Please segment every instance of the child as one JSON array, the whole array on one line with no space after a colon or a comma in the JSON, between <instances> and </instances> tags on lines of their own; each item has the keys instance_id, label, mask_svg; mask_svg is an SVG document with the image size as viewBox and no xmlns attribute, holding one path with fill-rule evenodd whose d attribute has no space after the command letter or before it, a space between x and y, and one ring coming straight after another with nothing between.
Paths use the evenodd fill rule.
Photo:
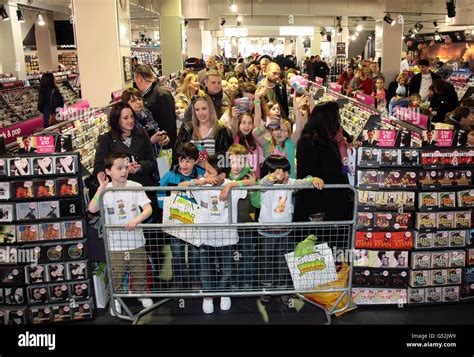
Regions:
<instances>
[{"instance_id":1,"label":"child","mask_svg":"<svg viewBox=\"0 0 474 357\"><path fill-rule=\"evenodd\" d=\"M257 142L264 150L264 157L266 158L272 155L279 155L285 157L289 160L291 167L291 172L290 177L294 178L296 177L295 168L295 147L301 135L303 127L303 120L300 106L304 105L305 101L300 100L298 105L296 95L294 98L294 108L298 108L294 111L296 118L295 132L292 135L292 126L289 121L282 119L279 127L271 129L270 128L271 138L266 140L263 136L266 130L260 126L255 128L253 132L254 137ZM256 101L255 104L256 114L257 118L260 114L260 103ZM259 122L258 118L254 121ZM270 111L270 116L272 115Z\"/></svg>"},{"instance_id":2,"label":"child","mask_svg":"<svg viewBox=\"0 0 474 357\"><path fill-rule=\"evenodd\" d=\"M409 108L413 108L418 109L420 108L421 100L421 95L417 93L413 93L415 94L411 94L409 98Z\"/></svg>"},{"instance_id":3,"label":"child","mask_svg":"<svg viewBox=\"0 0 474 357\"><path fill-rule=\"evenodd\" d=\"M124 225L128 231L109 230L108 242L111 259L114 290L122 293L122 283L125 273L129 271L133 279L133 286L137 293L146 293L146 281L147 259L145 248L145 238L142 230L135 227L151 216L152 212L151 202L144 191L120 191L118 192L106 192L103 198L106 215L105 219L107 224L117 224ZM99 187L89 206L89 211L94 214L100 210L99 196L105 188L143 187L138 183L127 180L129 159L125 154L115 153L107 156L105 160L105 171L98 174ZM139 299L145 308L150 307L153 303L152 299L146 298ZM120 315L122 310L119 302L115 299L115 309ZM137 207L142 207L142 213ZM111 183L107 177L111 177ZM112 308L110 313L114 315Z\"/></svg>"},{"instance_id":4,"label":"child","mask_svg":"<svg viewBox=\"0 0 474 357\"><path fill-rule=\"evenodd\" d=\"M255 242L252 230L246 229L239 229L239 242L236 249L240 253L235 260L235 279L232 283L233 286L248 289L252 287L252 279L255 269L253 261L254 257L253 251ZM239 144L233 144L227 151L228 158L230 162L230 168L229 179L233 181L228 183L222 191L220 195L220 200L226 200L229 192L232 187L238 187L256 185L255 175L247 164L248 153L245 147ZM237 222L241 223L256 222L256 209L259 199L259 192L251 192L246 198L238 201L238 215ZM238 191L232 191L233 194Z\"/></svg>"},{"instance_id":5,"label":"child","mask_svg":"<svg viewBox=\"0 0 474 357\"><path fill-rule=\"evenodd\" d=\"M175 107L176 121L177 129L179 130L183 123L185 113L187 109L188 105L181 99L177 98L175 101Z\"/></svg>"},{"instance_id":6,"label":"child","mask_svg":"<svg viewBox=\"0 0 474 357\"><path fill-rule=\"evenodd\" d=\"M261 207L260 211L259 222L263 224L268 223L291 223L294 209L291 186L298 185L302 185L313 186L321 190L325 183L319 178L307 176L307 178L297 180L290 178L290 163L286 158L275 155L267 157L262 168L262 173L268 173L259 183L263 186L268 186L277 185L283 188L280 190L261 191ZM281 288L287 288L288 280L288 268L285 259L285 254L293 250L289 243L288 237L290 230L283 227L273 227L270 229L260 229L259 232L260 239L263 244L259 244L261 248L260 273L261 284L265 287L270 287L275 286ZM268 302L270 297L265 296L261 297L261 302ZM285 303L286 298L282 298Z\"/></svg>"},{"instance_id":7,"label":"child","mask_svg":"<svg viewBox=\"0 0 474 357\"><path fill-rule=\"evenodd\" d=\"M178 154L178 159L179 163L173 170L168 172L160 181L160 186L177 186L182 182L200 178L204 175L204 170L196 165L199 156L199 152L195 145L191 143L186 143L181 148ZM198 252L194 246L174 237L171 239L172 245L172 256L173 276L175 284L175 288L179 288L183 281L183 276L185 272L185 253L187 248L189 259L189 276L190 282L194 288L197 288L199 279L197 266ZM163 199L171 192L158 191L158 200L160 208L163 209Z\"/></svg>"},{"instance_id":8,"label":"child","mask_svg":"<svg viewBox=\"0 0 474 357\"><path fill-rule=\"evenodd\" d=\"M360 90L362 88L362 84L360 78L362 74L362 70L360 69L356 69L354 72L354 76L351 80L349 85L349 89L350 93Z\"/></svg>"},{"instance_id":9,"label":"child","mask_svg":"<svg viewBox=\"0 0 474 357\"><path fill-rule=\"evenodd\" d=\"M406 90L404 86L399 86L396 90L396 96L395 96L390 100L389 105L389 114L393 116L394 110L397 107L402 107L407 108L409 103L407 98L406 97Z\"/></svg>"},{"instance_id":10,"label":"child","mask_svg":"<svg viewBox=\"0 0 474 357\"><path fill-rule=\"evenodd\" d=\"M254 128L254 116L249 113L244 113L237 116L236 129L232 129L233 134L235 130L234 139L234 143L242 145L246 149L248 153L249 163L252 169L256 174L257 177L260 177L260 146L256 142L252 132Z\"/></svg>"},{"instance_id":11,"label":"child","mask_svg":"<svg viewBox=\"0 0 474 357\"><path fill-rule=\"evenodd\" d=\"M376 79L374 93L373 91L372 96L376 98L377 109L382 112L386 111L387 107L386 96L386 92L384 86L384 80L380 77Z\"/></svg>"},{"instance_id":12,"label":"child","mask_svg":"<svg viewBox=\"0 0 474 357\"><path fill-rule=\"evenodd\" d=\"M467 139L466 146L469 147L474 147L474 125L469 125L471 126L466 127L466 134Z\"/></svg>"},{"instance_id":13,"label":"child","mask_svg":"<svg viewBox=\"0 0 474 357\"><path fill-rule=\"evenodd\" d=\"M201 268L200 273L203 290L219 290L224 291L230 288L230 283L232 274L234 245L238 243L239 237L236 229L219 227L215 228L200 228L200 237L203 243L199 248ZM181 183L180 186L187 187L197 186L216 187L215 189L203 191L193 191L192 195L200 206L207 208L207 213L203 223L211 223L217 225L225 225L229 222L227 201L221 201L219 198L223 186L230 182L226 179L230 170L227 164L222 164L225 160L225 154L221 153L219 154L211 155L205 163L206 170L205 177L198 180L193 180ZM237 222L237 204L240 199L244 199L247 195L246 191L238 190L232 193L232 222ZM202 307L205 314L209 314L214 313L213 298L204 298ZM230 297L221 297L220 306L221 310L229 310L231 307L231 301ZM216 272L210 267L216 259L219 260L220 272L220 276L216 279L214 279Z\"/></svg>"}]
</instances>

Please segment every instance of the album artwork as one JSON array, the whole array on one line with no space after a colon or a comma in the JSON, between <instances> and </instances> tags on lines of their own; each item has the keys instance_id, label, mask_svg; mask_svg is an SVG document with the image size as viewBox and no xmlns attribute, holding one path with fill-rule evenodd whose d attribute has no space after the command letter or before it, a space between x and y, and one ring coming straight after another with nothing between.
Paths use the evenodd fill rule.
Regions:
<instances>
[{"instance_id":1,"label":"album artwork","mask_svg":"<svg viewBox=\"0 0 474 357\"><path fill-rule=\"evenodd\" d=\"M21 288L6 288L4 289L5 293L5 303L8 305L20 305L25 303L24 290Z\"/></svg>"},{"instance_id":2,"label":"album artwork","mask_svg":"<svg viewBox=\"0 0 474 357\"><path fill-rule=\"evenodd\" d=\"M358 229L365 228L369 228L373 226L373 224L374 214L372 213L359 212L358 215L358 220L357 225Z\"/></svg>"},{"instance_id":3,"label":"album artwork","mask_svg":"<svg viewBox=\"0 0 474 357\"><path fill-rule=\"evenodd\" d=\"M38 203L39 209L39 218L44 219L56 219L60 217L59 206L59 201L43 201Z\"/></svg>"},{"instance_id":4,"label":"album artwork","mask_svg":"<svg viewBox=\"0 0 474 357\"><path fill-rule=\"evenodd\" d=\"M455 221L455 228L462 229L470 229L471 227L471 211L458 211L460 212L455 212L454 217Z\"/></svg>"},{"instance_id":5,"label":"album artwork","mask_svg":"<svg viewBox=\"0 0 474 357\"><path fill-rule=\"evenodd\" d=\"M439 207L442 208L455 208L456 206L456 193L454 192L439 192Z\"/></svg>"},{"instance_id":6,"label":"album artwork","mask_svg":"<svg viewBox=\"0 0 474 357\"><path fill-rule=\"evenodd\" d=\"M39 284L44 283L48 281L47 276L47 268L45 265L41 265L37 264L38 265L27 265L25 268L26 279L27 283L32 284Z\"/></svg>"},{"instance_id":7,"label":"album artwork","mask_svg":"<svg viewBox=\"0 0 474 357\"><path fill-rule=\"evenodd\" d=\"M437 303L442 301L442 288L435 287L432 287L425 289L425 299L427 303Z\"/></svg>"},{"instance_id":8,"label":"album artwork","mask_svg":"<svg viewBox=\"0 0 474 357\"><path fill-rule=\"evenodd\" d=\"M420 212L416 213L416 228L419 229L430 229L435 228L437 227L436 214L437 213L429 213Z\"/></svg>"},{"instance_id":9,"label":"album artwork","mask_svg":"<svg viewBox=\"0 0 474 357\"><path fill-rule=\"evenodd\" d=\"M78 242L80 243L76 243L69 245L66 246L68 259L84 259L85 257L85 246L84 242Z\"/></svg>"},{"instance_id":10,"label":"album artwork","mask_svg":"<svg viewBox=\"0 0 474 357\"><path fill-rule=\"evenodd\" d=\"M39 237L39 229L38 225L32 224L26 224L24 225L19 225L17 228L17 236L18 242L32 242L40 240Z\"/></svg>"},{"instance_id":11,"label":"album artwork","mask_svg":"<svg viewBox=\"0 0 474 357\"><path fill-rule=\"evenodd\" d=\"M434 233L433 242L433 246L434 248L443 247L449 247L449 232L447 231L437 231L439 232Z\"/></svg>"},{"instance_id":12,"label":"album artwork","mask_svg":"<svg viewBox=\"0 0 474 357\"><path fill-rule=\"evenodd\" d=\"M415 248L418 249L423 249L430 248L433 246L433 242L434 234L432 233L427 233L415 232L415 236L414 238L415 244Z\"/></svg>"},{"instance_id":13,"label":"album artwork","mask_svg":"<svg viewBox=\"0 0 474 357\"><path fill-rule=\"evenodd\" d=\"M443 270L439 269L441 270L431 270L430 275L430 285L434 286L441 285L446 285L447 283L447 270Z\"/></svg>"},{"instance_id":14,"label":"album artwork","mask_svg":"<svg viewBox=\"0 0 474 357\"><path fill-rule=\"evenodd\" d=\"M425 302L425 289L421 288L417 289L418 288L411 288L409 289L408 290L408 303L410 304L414 304L421 303Z\"/></svg>"},{"instance_id":15,"label":"album artwork","mask_svg":"<svg viewBox=\"0 0 474 357\"><path fill-rule=\"evenodd\" d=\"M0 200L9 200L11 196L10 193L10 183L8 182L0 182Z\"/></svg>"},{"instance_id":16,"label":"album artwork","mask_svg":"<svg viewBox=\"0 0 474 357\"><path fill-rule=\"evenodd\" d=\"M56 264L49 264L48 267L48 271L49 277L51 282L54 282L63 281L67 279L67 274L66 263L58 263Z\"/></svg>"},{"instance_id":17,"label":"album artwork","mask_svg":"<svg viewBox=\"0 0 474 357\"><path fill-rule=\"evenodd\" d=\"M431 254L428 252L413 252L411 256L411 268L417 270L429 269L431 265Z\"/></svg>"},{"instance_id":18,"label":"album artwork","mask_svg":"<svg viewBox=\"0 0 474 357\"><path fill-rule=\"evenodd\" d=\"M358 170L358 183L359 187L363 188L364 187L377 187L380 185L379 174L378 176L378 171L372 170L364 171L360 170L359 172Z\"/></svg>"},{"instance_id":19,"label":"album artwork","mask_svg":"<svg viewBox=\"0 0 474 357\"><path fill-rule=\"evenodd\" d=\"M430 277L429 271L423 270L421 271L411 271L410 274L410 286L413 287L423 287L428 286Z\"/></svg>"},{"instance_id":20,"label":"album artwork","mask_svg":"<svg viewBox=\"0 0 474 357\"><path fill-rule=\"evenodd\" d=\"M401 150L400 159L401 165L404 166L417 166L419 163L419 158L418 151L416 150Z\"/></svg>"},{"instance_id":21,"label":"album artwork","mask_svg":"<svg viewBox=\"0 0 474 357\"><path fill-rule=\"evenodd\" d=\"M447 302L451 302L458 301L459 299L459 286L451 286L449 287L443 287L442 290L442 301Z\"/></svg>"},{"instance_id":22,"label":"album artwork","mask_svg":"<svg viewBox=\"0 0 474 357\"><path fill-rule=\"evenodd\" d=\"M438 193L436 192L420 192L418 195L419 201L418 199L419 207L420 209L425 208L434 207L438 207Z\"/></svg>"},{"instance_id":23,"label":"album artwork","mask_svg":"<svg viewBox=\"0 0 474 357\"><path fill-rule=\"evenodd\" d=\"M83 236L83 232L82 221L69 221L67 222L63 222L63 234L65 239L74 238L82 238Z\"/></svg>"},{"instance_id":24,"label":"album artwork","mask_svg":"<svg viewBox=\"0 0 474 357\"><path fill-rule=\"evenodd\" d=\"M13 204L0 204L0 222L12 222L14 218Z\"/></svg>"},{"instance_id":25,"label":"album artwork","mask_svg":"<svg viewBox=\"0 0 474 357\"><path fill-rule=\"evenodd\" d=\"M17 220L35 220L39 218L37 203L35 202L28 202L26 203L17 203L16 206L16 214Z\"/></svg>"},{"instance_id":26,"label":"album artwork","mask_svg":"<svg viewBox=\"0 0 474 357\"><path fill-rule=\"evenodd\" d=\"M22 308L18 309L12 309L8 311L8 325L25 325L26 323L26 310L25 308Z\"/></svg>"},{"instance_id":27,"label":"album artwork","mask_svg":"<svg viewBox=\"0 0 474 357\"><path fill-rule=\"evenodd\" d=\"M431 267L429 268L434 268L438 269L443 268L447 268L449 265L449 260L450 254L446 252L432 252L431 255Z\"/></svg>"},{"instance_id":28,"label":"album artwork","mask_svg":"<svg viewBox=\"0 0 474 357\"><path fill-rule=\"evenodd\" d=\"M47 287L43 286L36 286L34 287L29 287L28 290L28 299L30 304L44 304L48 303L49 297L48 291Z\"/></svg>"},{"instance_id":29,"label":"album artwork","mask_svg":"<svg viewBox=\"0 0 474 357\"><path fill-rule=\"evenodd\" d=\"M33 307L29 310L31 311L32 321L33 324L43 324L41 323L49 324L51 321L52 312L50 307Z\"/></svg>"},{"instance_id":30,"label":"album artwork","mask_svg":"<svg viewBox=\"0 0 474 357\"><path fill-rule=\"evenodd\" d=\"M437 218L437 228L442 229L451 229L455 228L454 225L454 212L439 212L436 214Z\"/></svg>"},{"instance_id":31,"label":"album artwork","mask_svg":"<svg viewBox=\"0 0 474 357\"><path fill-rule=\"evenodd\" d=\"M372 148L359 148L359 166L372 166L380 164L380 149Z\"/></svg>"},{"instance_id":32,"label":"album artwork","mask_svg":"<svg viewBox=\"0 0 474 357\"><path fill-rule=\"evenodd\" d=\"M61 224L59 223L44 223L39 225L40 233L40 240L56 240L61 239Z\"/></svg>"},{"instance_id":33,"label":"album artwork","mask_svg":"<svg viewBox=\"0 0 474 357\"><path fill-rule=\"evenodd\" d=\"M418 178L419 183L423 186L429 186L437 184L437 172L435 171L420 171L419 174L419 180Z\"/></svg>"},{"instance_id":34,"label":"album artwork","mask_svg":"<svg viewBox=\"0 0 474 357\"><path fill-rule=\"evenodd\" d=\"M69 299L69 286L66 284L57 284L59 285L54 285L50 287L50 292L51 300L54 301L64 301Z\"/></svg>"},{"instance_id":35,"label":"album artwork","mask_svg":"<svg viewBox=\"0 0 474 357\"><path fill-rule=\"evenodd\" d=\"M53 157L45 156L47 157L42 157L32 158L33 172L34 175L50 175L55 173L54 166L54 162Z\"/></svg>"},{"instance_id":36,"label":"album artwork","mask_svg":"<svg viewBox=\"0 0 474 357\"><path fill-rule=\"evenodd\" d=\"M13 225L9 225L4 224L0 225L0 244L11 244L16 242L16 226Z\"/></svg>"},{"instance_id":37,"label":"album artwork","mask_svg":"<svg viewBox=\"0 0 474 357\"><path fill-rule=\"evenodd\" d=\"M72 262L68 264L69 272L69 276L71 280L82 280L86 278L87 274L87 262L82 261L80 262Z\"/></svg>"},{"instance_id":38,"label":"album artwork","mask_svg":"<svg viewBox=\"0 0 474 357\"><path fill-rule=\"evenodd\" d=\"M458 269L449 269L446 271L447 277L447 283L448 285L455 284L459 284L461 283L462 275L462 269Z\"/></svg>"},{"instance_id":39,"label":"album artwork","mask_svg":"<svg viewBox=\"0 0 474 357\"><path fill-rule=\"evenodd\" d=\"M9 176L17 176L15 177L23 176L27 176L31 175L32 172L29 158L11 158L13 159L9 159Z\"/></svg>"},{"instance_id":40,"label":"album artwork","mask_svg":"<svg viewBox=\"0 0 474 357\"><path fill-rule=\"evenodd\" d=\"M63 260L65 255L64 254L64 249L62 245L54 245L56 246L51 246L45 247L46 251L46 257L48 261L53 262Z\"/></svg>"},{"instance_id":41,"label":"album artwork","mask_svg":"<svg viewBox=\"0 0 474 357\"><path fill-rule=\"evenodd\" d=\"M459 207L474 207L474 190L463 190L465 191L461 191L457 192L458 202Z\"/></svg>"},{"instance_id":42,"label":"album artwork","mask_svg":"<svg viewBox=\"0 0 474 357\"><path fill-rule=\"evenodd\" d=\"M56 159L55 164L56 173L59 174L68 174L75 173L77 169L76 167L75 156L71 155L66 155L68 156L61 156L54 158Z\"/></svg>"},{"instance_id":43,"label":"album artwork","mask_svg":"<svg viewBox=\"0 0 474 357\"><path fill-rule=\"evenodd\" d=\"M51 197L55 197L56 195L56 188L55 181L53 180L40 180L34 182L34 190L36 197L40 198Z\"/></svg>"},{"instance_id":44,"label":"album artwork","mask_svg":"<svg viewBox=\"0 0 474 357\"><path fill-rule=\"evenodd\" d=\"M14 196L17 199L27 199L34 198L34 192L33 181L20 181L16 182L13 182Z\"/></svg>"},{"instance_id":45,"label":"album artwork","mask_svg":"<svg viewBox=\"0 0 474 357\"><path fill-rule=\"evenodd\" d=\"M56 322L62 321L69 320L72 318L70 306L66 305L56 305L52 307L53 313L53 320Z\"/></svg>"},{"instance_id":46,"label":"album artwork","mask_svg":"<svg viewBox=\"0 0 474 357\"><path fill-rule=\"evenodd\" d=\"M388 149L382 149L381 152L381 160L380 162L382 166L394 166L399 165L400 150Z\"/></svg>"},{"instance_id":47,"label":"album artwork","mask_svg":"<svg viewBox=\"0 0 474 357\"><path fill-rule=\"evenodd\" d=\"M449 234L449 246L452 247L461 247L465 246L467 237L467 231L450 231Z\"/></svg>"},{"instance_id":48,"label":"album artwork","mask_svg":"<svg viewBox=\"0 0 474 357\"><path fill-rule=\"evenodd\" d=\"M57 180L58 182L58 189L60 197L76 196L79 194L79 190L78 181L76 178L62 178Z\"/></svg>"},{"instance_id":49,"label":"album artwork","mask_svg":"<svg viewBox=\"0 0 474 357\"><path fill-rule=\"evenodd\" d=\"M73 318L74 320L78 320L87 319L92 317L92 310L91 303L89 302L85 302L83 303L79 303L78 306L73 309Z\"/></svg>"},{"instance_id":50,"label":"album artwork","mask_svg":"<svg viewBox=\"0 0 474 357\"><path fill-rule=\"evenodd\" d=\"M458 185L459 186L466 186L471 185L472 181L472 172L468 170L459 170L454 173L454 184Z\"/></svg>"},{"instance_id":51,"label":"album artwork","mask_svg":"<svg viewBox=\"0 0 474 357\"><path fill-rule=\"evenodd\" d=\"M81 283L75 283L71 284L71 297L76 300L81 300L90 298L89 297L89 287L88 283L84 282L79 282Z\"/></svg>"},{"instance_id":52,"label":"album artwork","mask_svg":"<svg viewBox=\"0 0 474 357\"><path fill-rule=\"evenodd\" d=\"M16 266L10 267L12 266L7 266L9 267L0 267L0 285L22 285L23 283L23 279L20 268Z\"/></svg>"},{"instance_id":53,"label":"album artwork","mask_svg":"<svg viewBox=\"0 0 474 357\"><path fill-rule=\"evenodd\" d=\"M466 255L465 251L451 251L450 253L448 266L454 268L465 267Z\"/></svg>"}]
</instances>

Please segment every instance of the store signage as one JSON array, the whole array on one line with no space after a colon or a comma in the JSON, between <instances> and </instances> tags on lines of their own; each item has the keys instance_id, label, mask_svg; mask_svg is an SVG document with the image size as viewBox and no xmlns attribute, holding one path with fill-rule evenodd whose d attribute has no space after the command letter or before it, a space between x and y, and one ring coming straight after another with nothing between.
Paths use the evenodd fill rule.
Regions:
<instances>
[{"instance_id":1,"label":"store signage","mask_svg":"<svg viewBox=\"0 0 474 357\"><path fill-rule=\"evenodd\" d=\"M342 93L342 86L335 82L329 84L329 89L338 93Z\"/></svg>"},{"instance_id":2,"label":"store signage","mask_svg":"<svg viewBox=\"0 0 474 357\"><path fill-rule=\"evenodd\" d=\"M122 89L111 93L111 97L113 102L115 102L121 100L122 93L124 92L124 89Z\"/></svg>"},{"instance_id":3,"label":"store signage","mask_svg":"<svg viewBox=\"0 0 474 357\"><path fill-rule=\"evenodd\" d=\"M233 28L226 28L224 29L226 38L227 37L247 37L248 35L248 29L244 27L237 27Z\"/></svg>"},{"instance_id":4,"label":"store signage","mask_svg":"<svg viewBox=\"0 0 474 357\"><path fill-rule=\"evenodd\" d=\"M338 58L345 58L346 56L346 43L344 42L338 42L336 46L336 53Z\"/></svg>"},{"instance_id":5,"label":"store signage","mask_svg":"<svg viewBox=\"0 0 474 357\"><path fill-rule=\"evenodd\" d=\"M315 77L315 83L318 85L323 86L324 82L324 79L319 77Z\"/></svg>"},{"instance_id":6,"label":"store signage","mask_svg":"<svg viewBox=\"0 0 474 357\"><path fill-rule=\"evenodd\" d=\"M279 27L280 36L314 36L314 27L291 26L290 26Z\"/></svg>"},{"instance_id":7,"label":"store signage","mask_svg":"<svg viewBox=\"0 0 474 357\"><path fill-rule=\"evenodd\" d=\"M357 92L356 95L356 101L357 99L360 103L365 104L370 106L375 107L375 98L369 95L359 92Z\"/></svg>"},{"instance_id":8,"label":"store signage","mask_svg":"<svg viewBox=\"0 0 474 357\"><path fill-rule=\"evenodd\" d=\"M38 131L42 129L44 124L43 120L43 116L39 117L33 118L23 122L0 129L0 137L3 137L5 141L5 144L9 144L15 141L17 137L22 136L29 136Z\"/></svg>"},{"instance_id":9,"label":"store signage","mask_svg":"<svg viewBox=\"0 0 474 357\"><path fill-rule=\"evenodd\" d=\"M436 130L437 136L437 146L440 147L451 147L453 143L453 130Z\"/></svg>"},{"instance_id":10,"label":"store signage","mask_svg":"<svg viewBox=\"0 0 474 357\"><path fill-rule=\"evenodd\" d=\"M397 132L394 130L380 130L379 133L379 141L378 146L385 147L394 147L396 142L397 134L396 136Z\"/></svg>"},{"instance_id":11,"label":"store signage","mask_svg":"<svg viewBox=\"0 0 474 357\"><path fill-rule=\"evenodd\" d=\"M24 84L23 81L19 80L18 81L14 81L1 83L1 88L6 89L16 88L23 87Z\"/></svg>"},{"instance_id":12,"label":"store signage","mask_svg":"<svg viewBox=\"0 0 474 357\"><path fill-rule=\"evenodd\" d=\"M409 108L395 107L395 111L393 116L402 121L406 122L424 129L427 129L428 125L428 116L420 113L419 111Z\"/></svg>"}]
</instances>

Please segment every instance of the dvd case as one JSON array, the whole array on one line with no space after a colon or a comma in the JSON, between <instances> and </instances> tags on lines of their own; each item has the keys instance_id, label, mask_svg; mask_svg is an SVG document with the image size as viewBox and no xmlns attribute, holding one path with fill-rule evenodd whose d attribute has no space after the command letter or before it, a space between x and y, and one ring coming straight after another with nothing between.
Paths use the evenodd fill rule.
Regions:
<instances>
[{"instance_id":1,"label":"dvd case","mask_svg":"<svg viewBox=\"0 0 474 357\"><path fill-rule=\"evenodd\" d=\"M39 180L34 182L34 190L36 197L40 198L51 197L55 197L56 195L56 188L55 181L53 180Z\"/></svg>"},{"instance_id":2,"label":"dvd case","mask_svg":"<svg viewBox=\"0 0 474 357\"><path fill-rule=\"evenodd\" d=\"M454 227L454 212L438 212L436 215L437 224L437 228L440 229L453 229Z\"/></svg>"},{"instance_id":3,"label":"dvd case","mask_svg":"<svg viewBox=\"0 0 474 357\"><path fill-rule=\"evenodd\" d=\"M456 206L456 196L455 192L439 192L439 207L442 208L455 208Z\"/></svg>"},{"instance_id":4,"label":"dvd case","mask_svg":"<svg viewBox=\"0 0 474 357\"><path fill-rule=\"evenodd\" d=\"M35 202L29 202L25 203L17 203L16 206L16 216L17 220L36 220L39 218L38 211L37 203Z\"/></svg>"},{"instance_id":5,"label":"dvd case","mask_svg":"<svg viewBox=\"0 0 474 357\"><path fill-rule=\"evenodd\" d=\"M0 200L9 200L11 196L10 191L10 183L8 182L0 182Z\"/></svg>"}]
</instances>

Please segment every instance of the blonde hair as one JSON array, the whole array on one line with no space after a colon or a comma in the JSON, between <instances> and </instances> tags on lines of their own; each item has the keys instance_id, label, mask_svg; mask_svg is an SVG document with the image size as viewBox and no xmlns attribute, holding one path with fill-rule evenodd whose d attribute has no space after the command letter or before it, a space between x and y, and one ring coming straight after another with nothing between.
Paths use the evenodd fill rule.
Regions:
<instances>
[{"instance_id":1,"label":"blonde hair","mask_svg":"<svg viewBox=\"0 0 474 357\"><path fill-rule=\"evenodd\" d=\"M227 153L231 155L247 155L248 153L248 151L243 145L235 143L228 148Z\"/></svg>"},{"instance_id":2,"label":"blonde hair","mask_svg":"<svg viewBox=\"0 0 474 357\"><path fill-rule=\"evenodd\" d=\"M189 85L191 81L195 80L199 80L199 79L198 75L192 72L186 75L183 80L181 85L178 88L176 92L181 93L189 99L191 99L189 91ZM198 88L195 94L197 94L202 91Z\"/></svg>"},{"instance_id":3,"label":"blonde hair","mask_svg":"<svg viewBox=\"0 0 474 357\"><path fill-rule=\"evenodd\" d=\"M183 104L183 105L185 111L188 107L188 103L186 103L183 99L179 98L176 98L175 101L175 105L179 103Z\"/></svg>"},{"instance_id":4,"label":"blonde hair","mask_svg":"<svg viewBox=\"0 0 474 357\"><path fill-rule=\"evenodd\" d=\"M209 112L209 119L212 128L211 135L214 139L220 127L216 113L214 105L211 98L206 94L202 96L196 96L192 104L193 108L192 109L192 118L193 132L192 136L193 140L201 140L199 132L199 121L196 115L194 105L199 101L204 101L207 103Z\"/></svg>"},{"instance_id":5,"label":"blonde hair","mask_svg":"<svg viewBox=\"0 0 474 357\"><path fill-rule=\"evenodd\" d=\"M414 93L410 95L409 99L410 103L415 100L419 100L421 102L422 99L420 94L416 93Z\"/></svg>"},{"instance_id":6,"label":"blonde hair","mask_svg":"<svg viewBox=\"0 0 474 357\"><path fill-rule=\"evenodd\" d=\"M288 131L288 138L291 138L292 132L292 125L288 120L284 119L282 119L280 125L280 127L285 125ZM272 134L270 142L269 151L271 153L273 153L277 145ZM271 129L272 132L278 129ZM284 146L284 141L283 143L283 148Z\"/></svg>"}]
</instances>

